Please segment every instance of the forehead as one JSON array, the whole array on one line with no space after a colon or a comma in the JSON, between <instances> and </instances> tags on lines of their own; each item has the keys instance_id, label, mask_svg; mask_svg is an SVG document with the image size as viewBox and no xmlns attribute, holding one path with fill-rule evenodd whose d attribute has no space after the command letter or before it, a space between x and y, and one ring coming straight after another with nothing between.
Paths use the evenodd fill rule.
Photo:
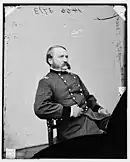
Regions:
<instances>
[{"instance_id":1,"label":"forehead","mask_svg":"<svg viewBox=\"0 0 130 162\"><path fill-rule=\"evenodd\" d=\"M54 48L53 51L53 55L57 56L62 55L67 55L67 51L64 49L60 47L56 47L58 48Z\"/></svg>"}]
</instances>

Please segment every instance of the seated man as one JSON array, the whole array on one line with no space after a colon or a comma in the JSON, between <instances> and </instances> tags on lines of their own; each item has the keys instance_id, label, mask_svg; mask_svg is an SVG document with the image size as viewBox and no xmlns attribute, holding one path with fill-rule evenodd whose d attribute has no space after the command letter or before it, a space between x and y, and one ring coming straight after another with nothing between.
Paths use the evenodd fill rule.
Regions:
<instances>
[{"instance_id":1,"label":"seated man","mask_svg":"<svg viewBox=\"0 0 130 162\"><path fill-rule=\"evenodd\" d=\"M101 134L95 135L97 134L92 135L88 135L67 140L63 142L53 145L52 146L42 150L37 153L32 157L33 159L46 158L95 158L107 158L116 159L114 158L126 159L127 157L127 94L126 90L120 99L120 100L114 109L109 122L108 125L108 129L106 134Z\"/></svg>"},{"instance_id":2,"label":"seated man","mask_svg":"<svg viewBox=\"0 0 130 162\"><path fill-rule=\"evenodd\" d=\"M70 68L70 64L68 62L68 56L66 48L62 46L57 45L50 48L49 49L46 56L46 60L50 67L50 71L44 78L39 81L38 89L37 90L35 99L34 108L35 113L39 118L44 119L57 119L58 132L58 140L61 141L68 139L74 138L75 137L93 134L102 134L103 132L97 123L110 116L106 109L102 108L97 102L95 97L89 93L85 86L79 77L79 76L73 73L69 72Z\"/></svg>"}]
</instances>

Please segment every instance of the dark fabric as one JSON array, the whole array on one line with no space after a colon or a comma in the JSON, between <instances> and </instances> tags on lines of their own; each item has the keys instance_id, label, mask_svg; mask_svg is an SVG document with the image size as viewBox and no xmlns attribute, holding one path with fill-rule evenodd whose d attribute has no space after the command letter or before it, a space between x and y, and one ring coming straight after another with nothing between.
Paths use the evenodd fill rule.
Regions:
<instances>
[{"instance_id":1,"label":"dark fabric","mask_svg":"<svg viewBox=\"0 0 130 162\"><path fill-rule=\"evenodd\" d=\"M110 120L108 124L108 132L105 134L92 135L88 135L80 137L77 137L54 145L50 147L40 151L33 156L32 159L49 158L67 158L65 159L72 158L78 158L83 159L81 158L96 159L127 159L127 108L127 93L125 92L118 103L113 112L111 116Z\"/></svg>"},{"instance_id":2,"label":"dark fabric","mask_svg":"<svg viewBox=\"0 0 130 162\"><path fill-rule=\"evenodd\" d=\"M99 128L104 131L107 132L108 130L107 126L108 128L108 124L111 118L111 114L109 117L109 115L107 116L101 120L95 121Z\"/></svg>"},{"instance_id":3,"label":"dark fabric","mask_svg":"<svg viewBox=\"0 0 130 162\"><path fill-rule=\"evenodd\" d=\"M85 113L84 111L84 115L88 117L93 120L94 120L98 127L99 128L104 131L107 131L107 126L109 121L111 117L111 114L106 114L95 112L94 112L90 109L88 109Z\"/></svg>"},{"instance_id":4,"label":"dark fabric","mask_svg":"<svg viewBox=\"0 0 130 162\"><path fill-rule=\"evenodd\" d=\"M59 140L61 143L61 141L70 139L80 136L88 135L97 134L102 134L102 132L98 127L95 121L91 120L92 119L85 117L87 116L81 116L83 117L78 117L75 119L74 117L70 118L70 120L65 122L61 122L59 125L58 129L60 130L58 132L59 136Z\"/></svg>"},{"instance_id":5,"label":"dark fabric","mask_svg":"<svg viewBox=\"0 0 130 162\"><path fill-rule=\"evenodd\" d=\"M79 77L79 76L73 73L63 72L59 72L52 70L44 77L44 78L40 80L38 86L35 99L34 108L35 113L39 118L44 119L51 119L49 118L57 119L61 119L58 125L58 133L62 138L67 139L75 137L80 135L93 134L98 134L102 132L98 129L100 129L95 122L96 119L97 120L101 120L107 116L103 114L100 114L97 112L100 107L95 97L89 93L87 89ZM78 106L84 109L85 113L81 116L76 118L70 117L71 106L77 104L78 104ZM91 129L86 129L90 126L96 131L91 131ZM87 111L86 112L86 107L89 107Z\"/></svg>"},{"instance_id":6,"label":"dark fabric","mask_svg":"<svg viewBox=\"0 0 130 162\"><path fill-rule=\"evenodd\" d=\"M70 116L71 108L72 107L67 106L69 107L63 107L63 111L62 116L61 116L63 120L68 120L69 116ZM68 118L67 119L67 117L68 117Z\"/></svg>"},{"instance_id":7,"label":"dark fabric","mask_svg":"<svg viewBox=\"0 0 130 162\"><path fill-rule=\"evenodd\" d=\"M94 109L92 110L95 112L99 112L97 111L101 108L100 107L99 105L95 105Z\"/></svg>"},{"instance_id":8,"label":"dark fabric","mask_svg":"<svg viewBox=\"0 0 130 162\"><path fill-rule=\"evenodd\" d=\"M97 112L93 112L91 108L90 108L86 111L84 111L84 115L88 116L90 119L95 120L101 120L105 118L110 116L110 114L99 113Z\"/></svg>"},{"instance_id":9,"label":"dark fabric","mask_svg":"<svg viewBox=\"0 0 130 162\"><path fill-rule=\"evenodd\" d=\"M50 86L48 84L46 79L43 79L39 81L38 89L37 90L35 99L34 108L35 113L39 118L44 119L48 119L52 118L56 119L61 117L63 110L63 105L62 105L59 103L52 102L52 90Z\"/></svg>"}]
</instances>

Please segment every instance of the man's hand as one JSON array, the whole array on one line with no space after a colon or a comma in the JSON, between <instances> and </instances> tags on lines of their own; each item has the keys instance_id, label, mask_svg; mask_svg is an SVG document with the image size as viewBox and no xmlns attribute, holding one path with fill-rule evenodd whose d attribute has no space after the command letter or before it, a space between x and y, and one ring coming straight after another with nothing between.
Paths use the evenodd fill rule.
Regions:
<instances>
[{"instance_id":1,"label":"man's hand","mask_svg":"<svg viewBox=\"0 0 130 162\"><path fill-rule=\"evenodd\" d=\"M108 110L104 108L100 107L102 108L99 108L98 112L101 113L105 114L109 114Z\"/></svg>"},{"instance_id":2,"label":"man's hand","mask_svg":"<svg viewBox=\"0 0 130 162\"><path fill-rule=\"evenodd\" d=\"M83 114L83 109L81 108L76 104L76 105L71 106L72 115L70 116L76 117L81 116L79 115Z\"/></svg>"}]
</instances>

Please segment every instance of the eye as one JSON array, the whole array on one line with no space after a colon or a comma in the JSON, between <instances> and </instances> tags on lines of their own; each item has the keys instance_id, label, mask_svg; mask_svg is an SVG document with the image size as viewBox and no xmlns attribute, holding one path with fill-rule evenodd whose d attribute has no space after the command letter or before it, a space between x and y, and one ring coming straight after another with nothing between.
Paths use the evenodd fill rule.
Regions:
<instances>
[{"instance_id":1,"label":"eye","mask_svg":"<svg viewBox=\"0 0 130 162\"><path fill-rule=\"evenodd\" d=\"M64 56L67 58L68 58L68 55Z\"/></svg>"},{"instance_id":2,"label":"eye","mask_svg":"<svg viewBox=\"0 0 130 162\"><path fill-rule=\"evenodd\" d=\"M63 58L64 56L65 55L61 55L60 58Z\"/></svg>"}]
</instances>

